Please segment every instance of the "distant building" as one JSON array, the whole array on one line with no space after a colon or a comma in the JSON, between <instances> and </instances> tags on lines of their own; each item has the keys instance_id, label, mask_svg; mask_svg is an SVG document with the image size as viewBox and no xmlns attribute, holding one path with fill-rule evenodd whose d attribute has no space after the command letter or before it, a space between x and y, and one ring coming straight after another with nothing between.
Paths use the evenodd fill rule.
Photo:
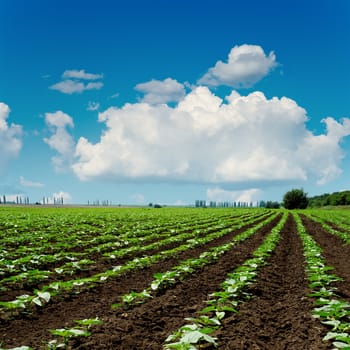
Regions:
<instances>
[{"instance_id":1,"label":"distant building","mask_svg":"<svg viewBox=\"0 0 350 350\"><path fill-rule=\"evenodd\" d=\"M206 206L206 201L204 200L196 200L195 203L195 207L199 208L197 207L205 208Z\"/></svg>"}]
</instances>

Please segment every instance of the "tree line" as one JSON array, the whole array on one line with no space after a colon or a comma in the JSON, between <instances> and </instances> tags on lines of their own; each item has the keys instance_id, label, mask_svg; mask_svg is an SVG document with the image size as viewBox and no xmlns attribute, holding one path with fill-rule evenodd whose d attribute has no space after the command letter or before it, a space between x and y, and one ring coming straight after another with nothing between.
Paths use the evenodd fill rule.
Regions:
<instances>
[{"instance_id":1,"label":"tree line","mask_svg":"<svg viewBox=\"0 0 350 350\"><path fill-rule=\"evenodd\" d=\"M350 205L350 191L343 191L339 192L335 192L331 193L332 194L327 193L309 198L309 202L307 206L312 207L335 206Z\"/></svg>"},{"instance_id":2,"label":"tree line","mask_svg":"<svg viewBox=\"0 0 350 350\"><path fill-rule=\"evenodd\" d=\"M318 208L328 206L339 206L350 205L350 191L333 192L332 194L326 193L312 197L308 197L306 193L301 189L293 189L284 194L282 205L287 209L297 209L314 208Z\"/></svg>"}]
</instances>

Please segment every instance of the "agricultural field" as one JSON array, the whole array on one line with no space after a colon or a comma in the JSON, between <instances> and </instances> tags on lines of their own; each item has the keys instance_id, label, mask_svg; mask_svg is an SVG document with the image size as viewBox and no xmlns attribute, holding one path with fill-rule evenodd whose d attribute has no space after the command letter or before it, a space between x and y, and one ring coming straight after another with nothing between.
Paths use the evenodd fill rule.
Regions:
<instances>
[{"instance_id":1,"label":"agricultural field","mask_svg":"<svg viewBox=\"0 0 350 350\"><path fill-rule=\"evenodd\" d=\"M59 208L0 206L0 349L130 349L293 349L297 350L350 349L350 210L314 210L294 211L261 209L147 208Z\"/></svg>"}]
</instances>

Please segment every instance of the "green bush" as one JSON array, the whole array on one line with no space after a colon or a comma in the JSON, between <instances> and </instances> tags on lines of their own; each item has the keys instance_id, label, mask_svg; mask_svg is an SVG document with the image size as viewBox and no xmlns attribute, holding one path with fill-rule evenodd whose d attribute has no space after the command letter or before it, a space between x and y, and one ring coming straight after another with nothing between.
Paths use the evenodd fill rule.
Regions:
<instances>
[{"instance_id":1,"label":"green bush","mask_svg":"<svg viewBox=\"0 0 350 350\"><path fill-rule=\"evenodd\" d=\"M286 192L283 198L283 204L284 208L289 209L305 209L308 205L308 201L307 194L302 190L304 189L293 189L287 192Z\"/></svg>"}]
</instances>

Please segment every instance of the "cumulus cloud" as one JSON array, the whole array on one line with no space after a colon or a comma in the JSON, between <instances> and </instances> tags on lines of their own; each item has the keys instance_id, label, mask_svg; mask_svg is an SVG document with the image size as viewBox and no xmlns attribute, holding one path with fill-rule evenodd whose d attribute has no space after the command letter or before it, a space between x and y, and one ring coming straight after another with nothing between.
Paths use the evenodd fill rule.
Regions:
<instances>
[{"instance_id":1,"label":"cumulus cloud","mask_svg":"<svg viewBox=\"0 0 350 350\"><path fill-rule=\"evenodd\" d=\"M261 47L257 45L249 45L245 44L240 46L236 46L232 48L229 54L227 62L218 61L203 77L199 79L198 83L212 86L225 85L236 88L245 87L251 87L269 73L277 64L275 55L272 51L267 56Z\"/></svg>"},{"instance_id":2,"label":"cumulus cloud","mask_svg":"<svg viewBox=\"0 0 350 350\"><path fill-rule=\"evenodd\" d=\"M326 134L323 134L315 136L310 132L308 132L303 143L298 150L299 157L303 159L305 167L310 161L315 166L319 174L319 177L317 181L318 184L322 185L326 183L340 175L342 171L339 165L345 154L339 146L339 141L350 134L350 119L346 118L342 118L342 122L338 122L330 117L328 117L322 120L326 127Z\"/></svg>"},{"instance_id":3,"label":"cumulus cloud","mask_svg":"<svg viewBox=\"0 0 350 350\"><path fill-rule=\"evenodd\" d=\"M77 79L92 80L102 79L103 78L103 74L98 74L88 73L84 71L86 70L66 70L61 77L70 79L71 78Z\"/></svg>"},{"instance_id":4,"label":"cumulus cloud","mask_svg":"<svg viewBox=\"0 0 350 350\"><path fill-rule=\"evenodd\" d=\"M21 141L22 133L22 128L20 125L12 124L8 125L7 121L10 111L10 109L8 105L0 101L0 173L3 173L7 167L10 160L17 157L22 147L22 139Z\"/></svg>"},{"instance_id":5,"label":"cumulus cloud","mask_svg":"<svg viewBox=\"0 0 350 350\"><path fill-rule=\"evenodd\" d=\"M50 87L50 89L59 91L63 93L68 94L81 93L88 90L98 90L102 88L104 83L100 82L93 82L85 83L68 79L55 84Z\"/></svg>"},{"instance_id":6,"label":"cumulus cloud","mask_svg":"<svg viewBox=\"0 0 350 350\"><path fill-rule=\"evenodd\" d=\"M321 135L315 135L306 128L307 115L305 110L294 101L286 97L267 99L262 92L255 92L243 97L234 91L224 100L215 95L206 87L200 86L189 93L174 108L164 104L154 105L146 103L125 104L122 108L111 107L99 115L99 121L105 124L106 128L102 134L99 142L93 143L83 137L79 139L75 151L76 159L72 165L72 169L81 180L89 180L101 178L117 181L177 181L189 183L217 184L226 189L232 184L239 184L243 188L257 188L262 184L277 182L289 182L313 180L323 183L331 180L339 175L343 154L339 144L342 138L350 134L350 119L344 119L340 123L329 117L325 119L326 133Z\"/></svg>"},{"instance_id":7,"label":"cumulus cloud","mask_svg":"<svg viewBox=\"0 0 350 350\"><path fill-rule=\"evenodd\" d=\"M146 103L153 104L165 104L171 102L177 102L181 100L185 95L185 89L184 85L173 79L169 78L162 81L158 80L152 80L148 82L137 84L135 87L136 90L141 92L145 94L141 101Z\"/></svg>"},{"instance_id":8,"label":"cumulus cloud","mask_svg":"<svg viewBox=\"0 0 350 350\"><path fill-rule=\"evenodd\" d=\"M100 79L104 76L101 74L86 73L84 70L76 71L78 70L66 70L62 75L62 81L50 86L50 89L59 91L63 93L68 94L81 93L88 90L100 90L103 86L103 82L94 80Z\"/></svg>"},{"instance_id":9,"label":"cumulus cloud","mask_svg":"<svg viewBox=\"0 0 350 350\"><path fill-rule=\"evenodd\" d=\"M34 182L26 179L22 176L20 176L20 185L24 187L30 187L39 188L44 187L44 184L43 184L39 182Z\"/></svg>"},{"instance_id":10,"label":"cumulus cloud","mask_svg":"<svg viewBox=\"0 0 350 350\"><path fill-rule=\"evenodd\" d=\"M62 111L58 111L54 113L45 113L45 121L49 128L52 134L49 138L44 138L44 142L50 146L50 148L58 152L58 154L52 158L52 161L56 171L60 172L68 169L73 159L74 149L75 146L73 138L66 129L69 127L74 128L73 119L69 115L64 113Z\"/></svg>"}]
</instances>

